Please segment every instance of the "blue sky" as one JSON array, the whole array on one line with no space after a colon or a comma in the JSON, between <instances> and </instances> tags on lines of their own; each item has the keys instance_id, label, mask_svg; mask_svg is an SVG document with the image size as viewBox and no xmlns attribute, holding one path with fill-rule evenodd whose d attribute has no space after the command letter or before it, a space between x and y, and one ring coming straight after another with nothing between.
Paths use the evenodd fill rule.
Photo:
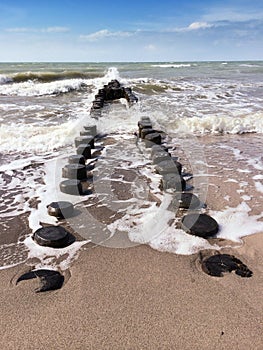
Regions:
<instances>
[{"instance_id":1,"label":"blue sky","mask_svg":"<svg viewBox=\"0 0 263 350\"><path fill-rule=\"evenodd\" d=\"M263 0L257 0L195 0L170 0L166 1L130 0L125 1L115 0L110 1L101 0L87 1L58 0L46 1L38 0L28 1L0 0L0 61L113 61L184 61L207 60L263 60Z\"/></svg>"}]
</instances>

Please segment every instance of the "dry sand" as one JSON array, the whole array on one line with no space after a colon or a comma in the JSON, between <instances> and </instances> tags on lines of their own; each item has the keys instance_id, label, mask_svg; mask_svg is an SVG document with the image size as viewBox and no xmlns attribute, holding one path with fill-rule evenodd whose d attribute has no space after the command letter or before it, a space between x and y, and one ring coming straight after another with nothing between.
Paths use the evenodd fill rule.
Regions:
<instances>
[{"instance_id":1,"label":"dry sand","mask_svg":"<svg viewBox=\"0 0 263 350\"><path fill-rule=\"evenodd\" d=\"M262 314L263 309L262 296L263 277L262 270L262 247L254 244L258 237L247 237L248 250L242 247L242 255L234 253L251 267L254 273L252 278L241 278L234 274L219 278L211 277L203 273L200 268L198 255L182 256L155 251L147 246L140 246L127 249L112 249L100 247L93 247L82 252L79 258L70 269L71 276L60 291L36 294L32 291L36 282L23 282L16 286L10 282L21 271L21 267L1 271L1 325L0 329L3 348L8 349L223 349L262 349Z\"/></svg>"},{"instance_id":2,"label":"dry sand","mask_svg":"<svg viewBox=\"0 0 263 350\"><path fill-rule=\"evenodd\" d=\"M1 313L0 320L1 348L6 349L44 349L158 349L174 349L183 350L192 349L212 350L216 349L261 350L263 346L263 302L262 298L263 282L262 233L246 237L238 247L224 248L222 252L232 254L243 261L253 272L252 278L242 278L233 273L218 278L209 276L202 271L200 264L200 254L185 256L159 252L145 245L124 249L107 248L88 244L82 249L79 257L70 268L66 275L66 280L62 289L56 291L36 294L33 290L38 285L36 280L24 281L16 285L15 281L26 268L24 264L8 269L0 271L0 287ZM210 208L217 210L225 206L220 195L214 195L215 191L206 199ZM232 187L227 189L231 204L236 202L236 190ZM23 233L27 230L23 219L20 223ZM219 186L218 180L215 180L210 189ZM216 138L206 142L210 145L217 142ZM203 251L203 255L212 253ZM223 186L219 192L226 190Z\"/></svg>"}]
</instances>

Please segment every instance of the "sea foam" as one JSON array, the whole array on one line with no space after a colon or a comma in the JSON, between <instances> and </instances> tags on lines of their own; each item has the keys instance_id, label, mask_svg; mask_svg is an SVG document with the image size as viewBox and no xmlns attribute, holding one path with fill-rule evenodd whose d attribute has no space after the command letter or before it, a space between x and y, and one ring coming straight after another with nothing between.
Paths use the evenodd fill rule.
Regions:
<instances>
[{"instance_id":1,"label":"sea foam","mask_svg":"<svg viewBox=\"0 0 263 350\"><path fill-rule=\"evenodd\" d=\"M80 90L86 86L89 82L82 79L70 79L68 80L57 81L46 83L40 83L32 81L23 82L14 84L4 85L0 85L0 95L19 96L37 96L50 95Z\"/></svg>"},{"instance_id":2,"label":"sea foam","mask_svg":"<svg viewBox=\"0 0 263 350\"><path fill-rule=\"evenodd\" d=\"M59 125L39 126L30 124L18 123L19 124L3 125L0 126L0 150L3 152L14 152L19 149L22 152L45 152L55 150L66 146L73 145L74 138L79 135L79 131L81 130L81 120L72 119Z\"/></svg>"},{"instance_id":3,"label":"sea foam","mask_svg":"<svg viewBox=\"0 0 263 350\"><path fill-rule=\"evenodd\" d=\"M13 81L14 80L10 77L6 75L0 74L0 85L3 84L9 83Z\"/></svg>"},{"instance_id":4,"label":"sea foam","mask_svg":"<svg viewBox=\"0 0 263 350\"><path fill-rule=\"evenodd\" d=\"M222 117L213 116L209 116L186 118L181 119L180 122L178 121L179 130L185 128L189 130L194 133L201 134L233 134L256 133L263 133L263 115L261 112L257 112L257 113L235 118L226 116Z\"/></svg>"},{"instance_id":5,"label":"sea foam","mask_svg":"<svg viewBox=\"0 0 263 350\"><path fill-rule=\"evenodd\" d=\"M24 212L29 212L29 222L32 232L41 226L40 222L58 224L54 218L47 215L46 206L50 201L66 199L61 193L57 196L58 190L57 186L61 178L61 170L67 160L67 156L74 151L72 142L84 125L96 123L99 131L113 133L124 142L127 134L136 130L136 124L140 115L149 115L157 127L178 132L185 129L198 134L210 133L215 134L228 133L263 132L262 112L250 109L249 102L245 103L244 85L232 84L228 88L229 82L216 84L212 81L206 81L202 83L182 77L169 81L158 81L147 77L126 80L121 77L117 68L111 66L102 77L91 79L71 79L42 83L34 81L7 84L0 86L0 94L4 95L33 97L46 96L72 91L83 91L83 109L77 107L70 118L54 125L27 124L20 120L15 123L10 123L0 128L1 144L1 151L11 153L18 150L23 156L21 160L3 164L0 169L0 185L15 198L9 206L10 211L0 213L4 217L18 215ZM163 203L159 206L152 202L147 202L148 206L143 208L144 198L141 194L145 188L138 182L133 188L136 197L126 203L115 202L117 209L119 205L126 210L126 215L112 224L107 225L107 229L113 236L122 230L127 232L132 243L148 244L155 249L180 254L192 254L202 249L220 249L201 238L189 235L174 225L175 214L168 209L171 199L169 194L161 194L158 187L161 176L155 174L147 159L141 159L139 155L135 157L129 148L127 152L115 152L116 159L120 160L121 168L129 171L134 168L140 169L140 174L145 177L148 189ZM126 104L106 108L99 120L91 119L88 112L96 91L111 79L118 79L124 84L128 82L136 89L136 85L155 84L164 86L161 94L146 95L140 90L138 95L142 101L128 109ZM235 208L228 207L219 212L210 211L211 215L218 220L220 227L219 237L239 242L243 236L263 231L261 216L251 216L247 195L243 194L243 202ZM36 246L29 236L23 243L25 251L19 259L20 263L27 256L40 258L40 266L57 266L55 250L43 249ZM258 170L263 170L262 160L254 158L247 160L247 164ZM82 243L72 245L72 251L68 250L63 252L74 258ZM29 205L29 198L38 198L40 202L36 210ZM71 196L70 200L77 205L88 197ZM188 68L188 64L177 66L171 63L163 65L163 68ZM232 149L237 161L245 158L238 149ZM194 179L206 177L207 173L194 173ZM64 269L70 265L71 258L58 267ZM7 183L5 179L6 175L13 178ZM257 109L262 101L258 98ZM252 83L246 87L254 88ZM259 191L261 182L257 181ZM28 158L23 152L29 152ZM217 113L218 106L222 109ZM105 181L111 181L106 176ZM4 75L3 82L7 82ZM253 180L262 180L258 177Z\"/></svg>"},{"instance_id":6,"label":"sea foam","mask_svg":"<svg viewBox=\"0 0 263 350\"><path fill-rule=\"evenodd\" d=\"M257 215L249 215L251 209L246 202L242 202L236 207L228 207L222 211L210 211L211 215L217 220L220 225L220 230L216 237L222 238L234 241L239 242L242 237L257 233L263 232L263 222L259 220L263 218L263 214Z\"/></svg>"}]
</instances>

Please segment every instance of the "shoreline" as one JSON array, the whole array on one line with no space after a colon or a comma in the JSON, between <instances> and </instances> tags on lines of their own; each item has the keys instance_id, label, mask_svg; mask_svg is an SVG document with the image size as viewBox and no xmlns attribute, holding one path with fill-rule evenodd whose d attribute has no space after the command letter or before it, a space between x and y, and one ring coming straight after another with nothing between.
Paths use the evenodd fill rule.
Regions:
<instances>
[{"instance_id":1,"label":"shoreline","mask_svg":"<svg viewBox=\"0 0 263 350\"><path fill-rule=\"evenodd\" d=\"M3 348L9 350L133 349L147 349L261 350L263 346L262 326L263 322L262 312L263 184L262 64L231 62L224 64L217 62L190 64L146 64L125 62L113 66L107 63L90 64L72 63L2 65L0 106L2 121L0 163L0 192L2 200L0 207L0 279L1 323L0 332ZM56 185L61 181L62 170L71 152L75 154L74 142L83 127L95 123L111 150L100 155L101 164L97 184L89 184L83 175L83 191L94 188L93 195L86 197L87 201L77 204L78 198L66 198L76 206L72 220L57 222L77 238L75 242L64 248L54 249L37 245L30 237L39 227L57 223L47 214L46 206L53 201L66 200L58 194ZM186 190L197 195L202 205L194 210L209 215L218 222L220 230L216 237L205 240L185 233L182 229L182 217L188 212L170 204L171 194L162 192L159 186L160 178L138 139L135 147L133 134L139 119L149 116L155 129L161 129L170 135L171 153L182 164ZM130 86L139 99L139 103L129 108L126 100L103 106L107 91L101 89L111 79ZM209 276L209 265L204 266L205 259L211 257L220 262L219 271L229 266L229 255L234 255L235 270L220 277ZM49 268L47 276L55 276L56 290L44 292L45 287L50 288L54 279L43 278L44 270ZM115 147L116 139L121 142ZM2 264L10 267L1 269Z\"/></svg>"}]
</instances>

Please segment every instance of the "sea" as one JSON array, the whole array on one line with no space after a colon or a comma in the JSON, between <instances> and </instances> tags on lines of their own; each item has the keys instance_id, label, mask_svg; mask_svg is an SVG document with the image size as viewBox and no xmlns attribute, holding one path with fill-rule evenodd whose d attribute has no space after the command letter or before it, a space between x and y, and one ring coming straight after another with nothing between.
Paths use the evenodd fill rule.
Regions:
<instances>
[{"instance_id":1,"label":"sea","mask_svg":"<svg viewBox=\"0 0 263 350\"><path fill-rule=\"evenodd\" d=\"M169 134L175 155L186 158L190 167L184 171L186 180L193 178L201 180L188 187L205 202L209 194L212 199L203 210L210 213L220 224L219 238L242 245L242 237L263 232L262 198L263 194L263 61L214 62L174 62L44 63L0 63L0 191L1 195L0 212L1 243L0 250L0 268L8 268L38 256L40 267L50 265L58 267L49 256L53 256L60 261L60 269L66 269L77 256L79 251L95 234L83 235L84 240L60 251L50 248L38 247L29 235L12 243L5 239L11 229L19 231L19 227L13 228L14 218L25 216L32 235L43 223L59 225L56 219L47 215L46 208L48 203L62 198L58 188L59 173L68 156L75 153L74 140L85 125L96 125L99 134L108 134L129 145L120 152L119 148L115 152L122 161L124 169L139 168L142 176L146 177L151 190L164 204L157 207L153 204L143 207L145 184L138 183L135 187L135 199L124 206L128 214L121 221L104 227L112 237L121 230L126 230L131 244L117 244L114 248L126 248L138 244L148 244L155 249L176 254L193 254L203 249L221 249L216 244L212 245L204 239L188 235L184 231L169 224L174 216L168 209L172 194L162 195L158 189L158 177L153 170L142 145L140 151L133 154L129 144L135 144L138 120L143 116L149 116L157 129ZM106 108L98 119L89 112L97 91L113 79L117 79L124 87L130 87L139 100L130 106L125 99ZM72 201L76 204L89 199L72 196ZM81 232L85 232L88 223L83 223ZM98 244L107 245L103 239ZM13 254L20 250L22 254ZM62 255L68 257L63 260Z\"/></svg>"}]
</instances>

